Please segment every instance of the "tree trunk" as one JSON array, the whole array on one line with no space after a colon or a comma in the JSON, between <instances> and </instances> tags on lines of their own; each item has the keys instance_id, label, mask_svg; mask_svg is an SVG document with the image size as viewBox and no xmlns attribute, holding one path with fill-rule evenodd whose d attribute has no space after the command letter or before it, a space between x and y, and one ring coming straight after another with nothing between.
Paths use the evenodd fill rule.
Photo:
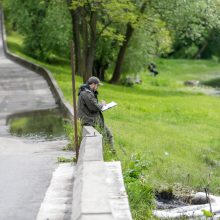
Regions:
<instances>
[{"instance_id":1,"label":"tree trunk","mask_svg":"<svg viewBox=\"0 0 220 220\"><path fill-rule=\"evenodd\" d=\"M131 24L132 23L128 23L127 26L125 37L125 39L122 45L119 50L118 56L116 61L116 65L111 79L110 82L111 83L117 83L119 81L121 74L121 68L123 63L126 50L129 42L134 31L134 29ZM142 5L140 9L140 13L143 14L146 8L147 4L146 0ZM141 18L139 17L138 16L137 21Z\"/></svg>"},{"instance_id":2,"label":"tree trunk","mask_svg":"<svg viewBox=\"0 0 220 220\"><path fill-rule=\"evenodd\" d=\"M69 11L71 16L72 24L72 29L73 39L75 47L75 66L76 74L81 75L82 77L83 73L83 69L82 56L81 52L80 37L80 27L79 29L80 23L81 10L82 9L78 8L74 10L70 8ZM72 1L73 0L66 0L68 8L69 7L71 7Z\"/></svg>"},{"instance_id":3,"label":"tree trunk","mask_svg":"<svg viewBox=\"0 0 220 220\"><path fill-rule=\"evenodd\" d=\"M86 83L86 82L89 77L87 75L87 62L88 46L88 26L87 22L85 18L85 16L83 16L82 21L82 36L83 48L82 55L83 53L82 60L84 68L83 78L83 82Z\"/></svg>"},{"instance_id":4,"label":"tree trunk","mask_svg":"<svg viewBox=\"0 0 220 220\"><path fill-rule=\"evenodd\" d=\"M89 25L85 24L86 28L85 29L86 36L85 34L86 42L87 42L85 46L86 46L85 50L86 52L85 56L86 60L85 61L86 67L85 76L82 78L84 78L84 82L88 80L88 78L92 76L94 60L95 58L96 40L96 16L95 12L91 12L90 20ZM88 33L88 26L89 28L89 35Z\"/></svg>"},{"instance_id":5,"label":"tree trunk","mask_svg":"<svg viewBox=\"0 0 220 220\"><path fill-rule=\"evenodd\" d=\"M102 81L106 80L105 79L105 72L109 65L109 64L110 63L104 62L100 59L101 60L95 60L93 64L93 75L97 77Z\"/></svg>"},{"instance_id":6,"label":"tree trunk","mask_svg":"<svg viewBox=\"0 0 220 220\"><path fill-rule=\"evenodd\" d=\"M110 82L111 83L117 83L119 81L121 73L121 69L123 62L126 50L129 42L131 38L132 34L134 30L134 29L129 22L127 25L126 36L125 34L125 39L119 50L118 56L116 61L116 65L111 79Z\"/></svg>"},{"instance_id":7,"label":"tree trunk","mask_svg":"<svg viewBox=\"0 0 220 220\"><path fill-rule=\"evenodd\" d=\"M70 11L72 20L73 39L74 40L75 48L76 64L75 62L76 68L76 73L81 76L83 75L83 66L81 50L80 41L80 32L79 25L80 13L80 9L78 8L74 11L72 10Z\"/></svg>"},{"instance_id":8,"label":"tree trunk","mask_svg":"<svg viewBox=\"0 0 220 220\"><path fill-rule=\"evenodd\" d=\"M195 59L197 59L201 57L201 55L207 47L208 46L208 42L206 40L203 45L197 52L193 57Z\"/></svg>"}]
</instances>

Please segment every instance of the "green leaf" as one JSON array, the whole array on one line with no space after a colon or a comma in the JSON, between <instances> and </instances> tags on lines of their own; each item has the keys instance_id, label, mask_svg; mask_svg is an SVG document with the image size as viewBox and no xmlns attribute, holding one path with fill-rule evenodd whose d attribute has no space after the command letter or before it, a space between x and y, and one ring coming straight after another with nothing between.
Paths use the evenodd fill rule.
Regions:
<instances>
[{"instance_id":1,"label":"green leaf","mask_svg":"<svg viewBox=\"0 0 220 220\"><path fill-rule=\"evenodd\" d=\"M207 217L213 217L215 215L211 212L203 209L202 211L204 216Z\"/></svg>"}]
</instances>

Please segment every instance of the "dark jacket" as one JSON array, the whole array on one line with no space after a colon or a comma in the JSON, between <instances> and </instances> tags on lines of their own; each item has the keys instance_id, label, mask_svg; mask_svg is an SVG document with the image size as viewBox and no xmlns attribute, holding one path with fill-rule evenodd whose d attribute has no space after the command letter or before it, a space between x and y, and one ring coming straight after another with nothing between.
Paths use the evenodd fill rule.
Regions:
<instances>
[{"instance_id":1,"label":"dark jacket","mask_svg":"<svg viewBox=\"0 0 220 220\"><path fill-rule=\"evenodd\" d=\"M78 112L77 110L78 117L81 121L81 124L84 125L95 126L96 124L100 126L104 126L104 121L103 116L101 110L102 106L99 102L98 104L98 97L97 99L98 93L97 91L93 92L90 88L89 85L84 84L79 88L78 99L78 103L77 108L78 106Z\"/></svg>"}]
</instances>

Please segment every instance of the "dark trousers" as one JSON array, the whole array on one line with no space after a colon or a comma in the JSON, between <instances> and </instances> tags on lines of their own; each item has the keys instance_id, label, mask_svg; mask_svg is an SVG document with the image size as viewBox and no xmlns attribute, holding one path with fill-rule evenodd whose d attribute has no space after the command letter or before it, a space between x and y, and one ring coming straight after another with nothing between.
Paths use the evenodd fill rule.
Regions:
<instances>
[{"instance_id":1,"label":"dark trousers","mask_svg":"<svg viewBox=\"0 0 220 220\"><path fill-rule=\"evenodd\" d=\"M113 135L110 129L105 125L104 126L102 135L105 136L103 137L107 139L108 143L113 151L114 149L115 151L114 144L114 140Z\"/></svg>"}]
</instances>

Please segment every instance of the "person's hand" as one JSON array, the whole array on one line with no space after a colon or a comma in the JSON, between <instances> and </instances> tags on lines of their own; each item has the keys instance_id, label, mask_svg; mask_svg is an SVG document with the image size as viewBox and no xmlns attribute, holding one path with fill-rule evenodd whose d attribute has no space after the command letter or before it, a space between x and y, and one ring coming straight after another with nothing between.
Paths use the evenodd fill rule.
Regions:
<instances>
[{"instance_id":1,"label":"person's hand","mask_svg":"<svg viewBox=\"0 0 220 220\"><path fill-rule=\"evenodd\" d=\"M102 106L105 106L106 105L106 101L102 100L101 102Z\"/></svg>"}]
</instances>

